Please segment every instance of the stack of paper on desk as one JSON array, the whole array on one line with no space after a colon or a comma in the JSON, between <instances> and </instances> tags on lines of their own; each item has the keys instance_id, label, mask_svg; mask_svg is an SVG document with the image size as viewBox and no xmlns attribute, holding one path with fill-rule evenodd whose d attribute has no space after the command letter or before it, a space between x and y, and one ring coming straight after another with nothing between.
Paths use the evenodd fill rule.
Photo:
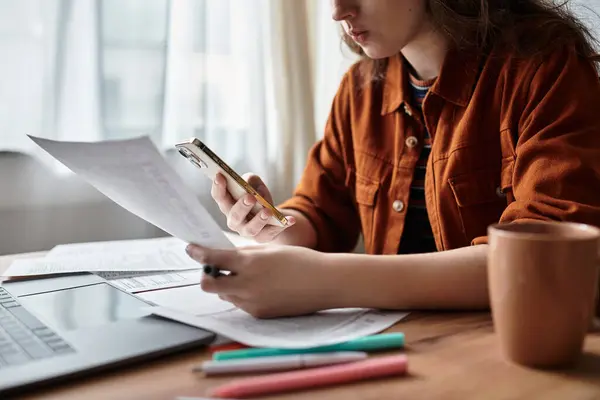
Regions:
<instances>
[{"instance_id":1,"label":"stack of paper on desk","mask_svg":"<svg viewBox=\"0 0 600 400\"><path fill-rule=\"evenodd\" d=\"M139 293L144 291L199 284L202 273L197 263L188 257L185 251L186 243L177 238L167 237L153 239L116 241L59 245L52 249L46 256L45 260L55 261L59 263L66 258L75 258L81 260L81 264L85 265L87 259L103 259L107 254L113 256L116 261L116 265L111 266L111 270L94 272L99 276L111 281L113 285L131 293ZM146 269L142 271L129 271L130 264L142 260ZM149 270L149 265L159 270ZM188 270L179 270L180 267Z\"/></svg>"},{"instance_id":2,"label":"stack of paper on desk","mask_svg":"<svg viewBox=\"0 0 600 400\"><path fill-rule=\"evenodd\" d=\"M112 282L116 286L131 293L138 293L144 291L198 284L201 279L200 265L189 257L185 251L186 243L179 239L170 237L152 239L111 241L60 245L53 248L44 258L19 260L14 262L6 272L4 276L22 276L80 272L92 272ZM236 246L244 246L257 243L225 231L225 236Z\"/></svg>"},{"instance_id":3,"label":"stack of paper on desk","mask_svg":"<svg viewBox=\"0 0 600 400\"><path fill-rule=\"evenodd\" d=\"M184 251L184 243L180 246L156 245L152 248L142 251L136 251L134 247L129 251L93 252L83 255L68 255L58 256L50 254L48 258L26 259L20 259L13 262L4 275L9 276L24 276L58 274L81 272L122 271L134 272L147 271L172 271L199 268L199 265L189 258Z\"/></svg>"},{"instance_id":4,"label":"stack of paper on desk","mask_svg":"<svg viewBox=\"0 0 600 400\"><path fill-rule=\"evenodd\" d=\"M141 291L196 284L201 280L201 266L189 257L185 252L186 243L176 238L169 237L163 238L140 240L130 240L60 245L51 250L45 258L15 260L4 275L13 277L17 276L46 275L63 273L92 272L110 281L116 286L131 293L136 293Z\"/></svg>"}]
</instances>

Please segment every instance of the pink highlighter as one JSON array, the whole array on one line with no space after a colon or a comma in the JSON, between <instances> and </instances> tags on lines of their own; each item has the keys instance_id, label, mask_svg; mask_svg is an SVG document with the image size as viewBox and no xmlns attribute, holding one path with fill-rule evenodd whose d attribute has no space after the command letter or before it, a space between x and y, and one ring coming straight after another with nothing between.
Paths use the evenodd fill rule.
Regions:
<instances>
[{"instance_id":1,"label":"pink highlighter","mask_svg":"<svg viewBox=\"0 0 600 400\"><path fill-rule=\"evenodd\" d=\"M380 377L405 374L407 370L407 355L402 355L383 356L346 364L315 368L297 371L278 373L256 377L238 379L231 382L214 388L208 391L208 396L219 398L241 398L290 391L303 388L310 388Z\"/></svg>"}]
</instances>

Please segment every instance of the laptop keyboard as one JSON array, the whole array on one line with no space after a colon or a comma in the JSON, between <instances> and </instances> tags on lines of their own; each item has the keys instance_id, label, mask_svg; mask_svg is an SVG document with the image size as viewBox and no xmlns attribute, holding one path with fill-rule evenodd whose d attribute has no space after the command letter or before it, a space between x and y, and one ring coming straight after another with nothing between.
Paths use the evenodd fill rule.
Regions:
<instances>
[{"instance_id":1,"label":"laptop keyboard","mask_svg":"<svg viewBox=\"0 0 600 400\"><path fill-rule=\"evenodd\" d=\"M0 287L0 369L62 354L74 352L73 348L49 328L28 311L10 294L4 288Z\"/></svg>"}]
</instances>

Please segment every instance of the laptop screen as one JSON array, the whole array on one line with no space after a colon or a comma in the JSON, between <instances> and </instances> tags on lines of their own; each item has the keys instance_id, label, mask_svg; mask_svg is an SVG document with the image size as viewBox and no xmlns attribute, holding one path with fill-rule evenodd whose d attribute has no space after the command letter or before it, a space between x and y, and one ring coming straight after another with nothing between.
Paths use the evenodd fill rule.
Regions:
<instances>
[{"instance_id":1,"label":"laptop screen","mask_svg":"<svg viewBox=\"0 0 600 400\"><path fill-rule=\"evenodd\" d=\"M104 283L91 285L19 297L19 302L46 324L58 331L67 331L103 325L121 320L138 318L150 314L144 308L150 305L140 299Z\"/></svg>"}]
</instances>

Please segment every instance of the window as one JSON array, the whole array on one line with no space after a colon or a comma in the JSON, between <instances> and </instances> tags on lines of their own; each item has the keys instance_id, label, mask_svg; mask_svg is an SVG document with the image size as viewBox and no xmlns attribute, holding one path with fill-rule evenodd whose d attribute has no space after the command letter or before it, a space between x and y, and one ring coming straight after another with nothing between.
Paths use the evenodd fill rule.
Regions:
<instances>
[{"instance_id":1,"label":"window","mask_svg":"<svg viewBox=\"0 0 600 400\"><path fill-rule=\"evenodd\" d=\"M165 89L166 58L169 0L104 0L97 2L99 11L100 83L101 107L104 135L107 139L112 139L142 135L149 135L156 138L160 136L162 129L162 115Z\"/></svg>"}]
</instances>

